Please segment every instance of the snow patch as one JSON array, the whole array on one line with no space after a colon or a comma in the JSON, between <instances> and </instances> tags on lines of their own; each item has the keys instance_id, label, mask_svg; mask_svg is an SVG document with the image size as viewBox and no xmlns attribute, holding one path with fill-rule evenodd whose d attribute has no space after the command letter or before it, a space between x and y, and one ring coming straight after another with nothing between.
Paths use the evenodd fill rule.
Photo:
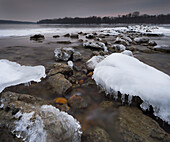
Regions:
<instances>
[{"instance_id":1,"label":"snow patch","mask_svg":"<svg viewBox=\"0 0 170 142\"><path fill-rule=\"evenodd\" d=\"M144 104L149 104L153 106L154 111L154 115L159 117L170 124L170 102L169 104L170 96L170 77L166 74L152 67L141 62L137 59L136 58L121 54L122 53L113 53L107 57L102 61L95 67L93 77L96 82L96 84L101 86L105 89L106 93L120 92L123 95L128 94L130 99L132 96L138 96L145 102L140 106L145 110L149 106Z\"/></svg>"}]
</instances>

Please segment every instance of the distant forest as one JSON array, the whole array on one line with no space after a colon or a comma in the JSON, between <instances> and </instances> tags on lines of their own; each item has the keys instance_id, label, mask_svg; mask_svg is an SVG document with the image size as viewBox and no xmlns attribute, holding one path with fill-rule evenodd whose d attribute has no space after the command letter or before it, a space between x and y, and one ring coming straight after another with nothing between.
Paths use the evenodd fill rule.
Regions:
<instances>
[{"instance_id":1,"label":"distant forest","mask_svg":"<svg viewBox=\"0 0 170 142\"><path fill-rule=\"evenodd\" d=\"M0 20L0 24L34 24L36 23L32 22L18 21L6 20L5 20Z\"/></svg>"},{"instance_id":2,"label":"distant forest","mask_svg":"<svg viewBox=\"0 0 170 142\"><path fill-rule=\"evenodd\" d=\"M73 18L69 17L54 19L46 19L38 21L37 24L113 24L124 23L131 24L135 23L148 24L170 24L170 14L164 15L165 14L155 15L148 15L146 14L140 15L140 12L137 11L135 12L124 15L119 15L116 17L99 17L95 16L82 18L78 17Z\"/></svg>"}]
</instances>

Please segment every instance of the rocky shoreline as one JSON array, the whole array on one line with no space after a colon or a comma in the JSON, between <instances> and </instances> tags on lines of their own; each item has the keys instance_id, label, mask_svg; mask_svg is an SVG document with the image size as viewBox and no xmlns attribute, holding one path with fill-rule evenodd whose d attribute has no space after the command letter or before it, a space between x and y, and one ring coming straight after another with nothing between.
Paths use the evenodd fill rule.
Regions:
<instances>
[{"instance_id":1,"label":"rocky shoreline","mask_svg":"<svg viewBox=\"0 0 170 142\"><path fill-rule=\"evenodd\" d=\"M130 141L139 142L147 141L150 142L166 142L170 141L169 126L165 121L167 128L165 132L164 126L159 126L158 122L143 113L139 106L143 101L138 97L134 97L130 106L127 99L125 102L121 102L121 94L119 94L117 100L112 96L107 96L102 88L98 87L92 77L95 66L110 54L115 53L120 53L136 57L139 53L152 54L160 54L162 53L169 54L170 47L166 46L161 47L149 37L162 36L160 33L152 33L151 30L157 27L140 26L141 30L146 32L144 33L135 30L140 27L135 27L124 30L120 29L114 30L97 31L92 33L84 33L82 32L63 35L66 40L59 41L60 35L54 35L53 38L57 39L57 43L62 44L63 46L54 50L54 60L56 63L46 69L46 75L48 76L39 83L32 82L30 86L19 85L6 88L0 95L1 99L0 120L0 129L9 132L5 134L2 131L0 140L9 141L6 137L15 142L20 141L36 141L31 137L32 133L42 141L43 140L49 142L57 141L58 142L76 142L80 141L85 142L109 142L113 141L132 142ZM44 35L36 35L30 38L36 42L43 42L46 40ZM79 46L75 47L68 47L71 43L70 38L78 41ZM23 114L30 116L30 119L25 122ZM26 124L25 128L21 128L19 122ZM154 113L150 110L149 115ZM31 123L32 125L27 126L27 123ZM34 124L36 124L38 128L35 128ZM20 116L18 112L22 112ZM34 112L34 114L29 113ZM41 130L36 129L41 128Z\"/></svg>"}]
</instances>

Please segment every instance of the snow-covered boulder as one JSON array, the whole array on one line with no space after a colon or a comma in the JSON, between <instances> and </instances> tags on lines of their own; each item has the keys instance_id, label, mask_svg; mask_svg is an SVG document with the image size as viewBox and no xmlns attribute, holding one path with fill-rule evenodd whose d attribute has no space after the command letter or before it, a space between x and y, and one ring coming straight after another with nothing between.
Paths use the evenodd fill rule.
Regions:
<instances>
[{"instance_id":1,"label":"snow-covered boulder","mask_svg":"<svg viewBox=\"0 0 170 142\"><path fill-rule=\"evenodd\" d=\"M133 55L132 51L128 50L124 50L124 51L120 53L130 56L134 57L133 56Z\"/></svg>"},{"instance_id":2,"label":"snow-covered boulder","mask_svg":"<svg viewBox=\"0 0 170 142\"><path fill-rule=\"evenodd\" d=\"M98 63L102 61L105 57L103 56L97 55L99 56L94 56L86 62L86 63L88 70L94 70L94 69Z\"/></svg>"},{"instance_id":3,"label":"snow-covered boulder","mask_svg":"<svg viewBox=\"0 0 170 142\"><path fill-rule=\"evenodd\" d=\"M129 95L128 99L130 103L131 101L132 96L138 96L144 101L141 105L141 107L145 110L149 108L149 105L153 105L154 115L159 117L163 120L168 122L170 125L170 102L169 104L170 96L170 77L166 74L152 67L141 62L137 59L136 58L121 54L122 53L113 53L107 57L102 61L95 67L93 77L96 82L96 84L102 86L108 94L109 93L114 93L115 100L117 97L117 92L119 91L122 95L122 101L124 101L124 97L126 93Z\"/></svg>"},{"instance_id":4,"label":"snow-covered boulder","mask_svg":"<svg viewBox=\"0 0 170 142\"><path fill-rule=\"evenodd\" d=\"M154 50L163 52L167 52L170 53L170 46L168 45L156 45L158 46L154 46Z\"/></svg>"},{"instance_id":5,"label":"snow-covered boulder","mask_svg":"<svg viewBox=\"0 0 170 142\"><path fill-rule=\"evenodd\" d=\"M122 38L130 43L132 43L132 39L130 37L123 35Z\"/></svg>"},{"instance_id":6,"label":"snow-covered boulder","mask_svg":"<svg viewBox=\"0 0 170 142\"><path fill-rule=\"evenodd\" d=\"M122 44L115 44L111 47L116 51L122 51L126 50L126 47Z\"/></svg>"},{"instance_id":7,"label":"snow-covered boulder","mask_svg":"<svg viewBox=\"0 0 170 142\"><path fill-rule=\"evenodd\" d=\"M83 43L84 48L85 47L97 49L102 49L107 52L108 52L106 45L102 42L95 41L91 42L90 41Z\"/></svg>"},{"instance_id":8,"label":"snow-covered boulder","mask_svg":"<svg viewBox=\"0 0 170 142\"><path fill-rule=\"evenodd\" d=\"M73 53L73 61L77 61L82 59L82 56L80 52L76 51Z\"/></svg>"},{"instance_id":9,"label":"snow-covered boulder","mask_svg":"<svg viewBox=\"0 0 170 142\"><path fill-rule=\"evenodd\" d=\"M1 106L3 103L3 107L0 110L1 114L0 115L0 120L1 124L0 127L4 129L8 130L8 133L12 133L13 136L15 136L21 140L27 142L80 142L81 140L81 133L82 135L80 123L77 120L67 113L60 110L50 105L46 105L46 103L44 100L25 94L19 94L10 92L6 92L1 94L0 102ZM8 107L8 112L4 110Z\"/></svg>"},{"instance_id":10,"label":"snow-covered boulder","mask_svg":"<svg viewBox=\"0 0 170 142\"><path fill-rule=\"evenodd\" d=\"M91 39L95 38L94 34L88 34L87 33L86 38Z\"/></svg>"},{"instance_id":11,"label":"snow-covered boulder","mask_svg":"<svg viewBox=\"0 0 170 142\"><path fill-rule=\"evenodd\" d=\"M40 82L41 80L41 78L45 78L46 76L45 71L45 67L43 66L27 66L21 65L15 62L13 62L3 59L1 59L0 62L1 69L0 70L0 92L1 92L7 87L16 85L26 83L33 81L36 82Z\"/></svg>"},{"instance_id":12,"label":"snow-covered boulder","mask_svg":"<svg viewBox=\"0 0 170 142\"><path fill-rule=\"evenodd\" d=\"M82 56L80 52L76 51L72 48L56 48L54 52L55 54L56 61L61 61L59 60L63 61L67 61L72 58L73 61L81 60L82 58Z\"/></svg>"},{"instance_id":13,"label":"snow-covered boulder","mask_svg":"<svg viewBox=\"0 0 170 142\"><path fill-rule=\"evenodd\" d=\"M157 44L155 41L151 40L150 40L148 44L150 45L148 46L156 46Z\"/></svg>"},{"instance_id":14,"label":"snow-covered boulder","mask_svg":"<svg viewBox=\"0 0 170 142\"><path fill-rule=\"evenodd\" d=\"M118 37L117 37L115 41L115 43L120 44L122 44L126 46L129 46L129 42L126 40L122 38Z\"/></svg>"},{"instance_id":15,"label":"snow-covered boulder","mask_svg":"<svg viewBox=\"0 0 170 142\"><path fill-rule=\"evenodd\" d=\"M148 43L149 42L149 38L145 37L137 37L139 38L134 38L134 40L135 42L140 44L143 43Z\"/></svg>"},{"instance_id":16,"label":"snow-covered boulder","mask_svg":"<svg viewBox=\"0 0 170 142\"><path fill-rule=\"evenodd\" d=\"M71 57L74 52L74 49L72 48L56 48L54 52L55 53L55 57L57 61L61 60L64 61L68 61Z\"/></svg>"}]
</instances>

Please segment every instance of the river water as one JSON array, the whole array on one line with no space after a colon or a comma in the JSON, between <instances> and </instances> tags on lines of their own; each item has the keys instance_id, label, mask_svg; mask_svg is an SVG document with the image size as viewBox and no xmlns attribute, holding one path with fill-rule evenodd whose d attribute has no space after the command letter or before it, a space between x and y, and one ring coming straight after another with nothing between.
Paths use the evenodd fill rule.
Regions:
<instances>
[{"instance_id":1,"label":"river water","mask_svg":"<svg viewBox=\"0 0 170 142\"><path fill-rule=\"evenodd\" d=\"M0 59L6 59L17 62L24 65L44 65L48 71L52 65L56 62L54 58L54 52L55 48L64 47L73 47L83 55L86 60L91 57L91 53L89 49L82 48L82 43L77 39L73 39L62 36L68 33L76 33L80 32L89 33L100 31L106 28L109 29L119 26L119 27L127 25L38 25L34 24L24 25L12 25L0 25ZM90 87L81 87L76 89L78 90L73 90L71 93L76 91L82 95L85 95L89 100L89 108L83 112L72 112L73 115L80 121L83 126L83 129L86 129L92 125L103 127L109 134L113 141L118 141L120 136L116 132L114 128L114 123L110 120L116 112L112 113L108 112L100 112L99 105L102 101L106 100L110 100L103 94L101 94L96 86L92 86ZM168 53L160 53L150 54L141 52L135 55L138 59L170 75L170 57ZM38 89L26 87L23 85L17 88L13 87L9 91L15 91L19 93L27 93L36 96L41 97L48 100L52 100L58 96L51 95L53 96L48 95L48 90L40 87ZM170 25L160 25L164 30L166 36L160 37L152 37L151 39L156 41L158 45L170 45ZM31 41L30 36L36 34L42 34L45 36L45 40L41 42ZM71 41L71 44L60 44L56 41ZM52 37L54 35L59 35L60 37L56 39ZM76 63L81 65L81 62ZM85 38L80 36L81 39Z\"/></svg>"}]
</instances>

